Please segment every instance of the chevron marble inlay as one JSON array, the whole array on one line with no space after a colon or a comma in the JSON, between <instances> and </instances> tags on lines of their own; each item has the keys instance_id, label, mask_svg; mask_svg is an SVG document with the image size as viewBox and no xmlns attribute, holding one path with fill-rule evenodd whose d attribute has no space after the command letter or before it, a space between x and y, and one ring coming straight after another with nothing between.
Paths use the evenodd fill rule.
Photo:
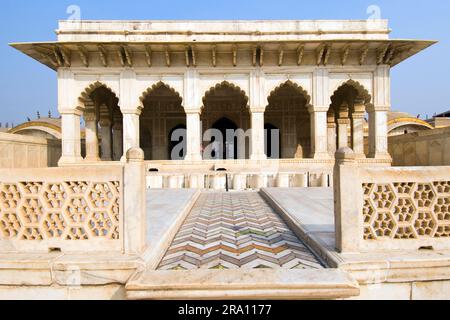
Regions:
<instances>
[{"instance_id":1,"label":"chevron marble inlay","mask_svg":"<svg viewBox=\"0 0 450 320\"><path fill-rule=\"evenodd\" d=\"M158 270L224 269L255 268L317 269L323 267L313 255L258 193L253 192L227 193L222 192L218 193L206 193L202 194L176 236L160 265Z\"/></svg>"}]
</instances>

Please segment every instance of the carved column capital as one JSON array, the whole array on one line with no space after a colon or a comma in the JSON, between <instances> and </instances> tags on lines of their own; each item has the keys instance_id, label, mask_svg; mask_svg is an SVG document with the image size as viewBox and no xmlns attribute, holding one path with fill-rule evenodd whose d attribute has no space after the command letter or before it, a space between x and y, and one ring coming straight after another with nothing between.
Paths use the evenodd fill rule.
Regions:
<instances>
[{"instance_id":1,"label":"carved column capital","mask_svg":"<svg viewBox=\"0 0 450 320\"><path fill-rule=\"evenodd\" d=\"M84 118L86 122L91 121L96 121L97 119L97 117L95 111L91 110L86 110L83 115Z\"/></svg>"},{"instance_id":2,"label":"carved column capital","mask_svg":"<svg viewBox=\"0 0 450 320\"><path fill-rule=\"evenodd\" d=\"M367 112L371 113L374 112L387 112L391 110L391 106L386 106L376 105L378 106L372 105L368 105L367 108Z\"/></svg>"},{"instance_id":3,"label":"carved column capital","mask_svg":"<svg viewBox=\"0 0 450 320\"><path fill-rule=\"evenodd\" d=\"M351 114L352 118L353 119L355 120L360 119L364 119L365 117L365 113L359 112L355 112Z\"/></svg>"},{"instance_id":4,"label":"carved column capital","mask_svg":"<svg viewBox=\"0 0 450 320\"><path fill-rule=\"evenodd\" d=\"M350 123L350 119L346 118L341 118L337 119L337 124L340 125L349 125Z\"/></svg>"}]
</instances>

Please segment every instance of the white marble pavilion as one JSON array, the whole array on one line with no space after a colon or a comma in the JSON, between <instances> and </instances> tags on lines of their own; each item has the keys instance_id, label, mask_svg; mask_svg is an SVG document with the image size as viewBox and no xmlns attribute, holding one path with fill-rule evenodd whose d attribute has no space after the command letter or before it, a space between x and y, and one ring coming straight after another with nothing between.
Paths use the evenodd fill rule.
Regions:
<instances>
[{"instance_id":1,"label":"white marble pavilion","mask_svg":"<svg viewBox=\"0 0 450 320\"><path fill-rule=\"evenodd\" d=\"M146 160L163 163L169 159L174 145L170 135L177 129L187 129L185 162L201 164L204 158L201 152L210 141L204 141L203 133L210 128L251 130L245 157L251 161L261 161L273 157L266 144L267 132L276 129L280 131L278 158L307 166L313 163L334 164L334 151L345 146L352 148L361 162L391 165L387 147L387 113L390 109L390 69L434 43L430 41L390 39L388 24L386 20L346 21L61 21L57 32L57 41L11 44L17 49L58 72L58 107L62 117L63 152L60 165L120 161L127 149L140 146L144 151ZM86 150L82 152L80 120L84 120ZM364 140L364 125L367 120L369 125L369 141Z\"/></svg>"}]
</instances>

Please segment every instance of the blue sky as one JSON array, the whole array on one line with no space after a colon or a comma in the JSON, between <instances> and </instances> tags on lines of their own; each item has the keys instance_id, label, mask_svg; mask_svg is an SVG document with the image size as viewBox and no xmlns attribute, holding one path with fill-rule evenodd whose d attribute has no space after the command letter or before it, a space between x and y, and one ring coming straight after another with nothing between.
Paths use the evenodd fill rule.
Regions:
<instances>
[{"instance_id":1,"label":"blue sky","mask_svg":"<svg viewBox=\"0 0 450 320\"><path fill-rule=\"evenodd\" d=\"M394 68L392 72L392 108L414 114L429 115L450 109L450 0L411 1L401 0L382 1L378 0L367 1L359 0L336 1L328 0L222 0L218 1L208 0L157 0L69 0L2 0L1 4L0 17L0 85L1 91L0 122L19 123L25 121L28 116L33 118L38 110L44 115L50 110L56 114L56 76L54 72L8 46L10 42L46 41L57 39L54 33L59 19L66 19L70 16L66 12L68 5L78 5L81 9L81 19L277 19L367 19L367 6L376 5L381 8L381 18L390 20L393 38L439 39L440 43Z\"/></svg>"}]
</instances>

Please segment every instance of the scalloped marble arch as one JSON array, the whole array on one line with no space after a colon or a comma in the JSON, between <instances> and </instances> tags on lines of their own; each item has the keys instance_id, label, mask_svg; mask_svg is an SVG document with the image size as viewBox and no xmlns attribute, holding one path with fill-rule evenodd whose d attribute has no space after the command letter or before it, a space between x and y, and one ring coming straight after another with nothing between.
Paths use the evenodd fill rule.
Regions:
<instances>
[{"instance_id":1,"label":"scalloped marble arch","mask_svg":"<svg viewBox=\"0 0 450 320\"><path fill-rule=\"evenodd\" d=\"M367 105L371 103L372 97L367 89L359 82L352 79L349 79L349 80L342 82L333 93L330 98L330 106L333 102L332 103L332 99L338 92L343 86L347 85L352 87L357 91L359 96L361 96L364 100L364 104Z\"/></svg>"},{"instance_id":2,"label":"scalloped marble arch","mask_svg":"<svg viewBox=\"0 0 450 320\"><path fill-rule=\"evenodd\" d=\"M305 98L306 102L306 107L310 107L312 98L311 97L305 89L301 86L294 82L290 80L287 80L279 85L274 89L271 91L267 98L268 103L266 107L266 109L269 104L269 99L273 96L277 94L278 90L279 90L284 86L289 86L296 90L299 93Z\"/></svg>"},{"instance_id":3,"label":"scalloped marble arch","mask_svg":"<svg viewBox=\"0 0 450 320\"><path fill-rule=\"evenodd\" d=\"M91 97L90 97L93 92L99 88L103 87L105 88L113 94L118 101L118 105L120 106L120 100L119 96L113 89L103 82L99 81L96 81L87 86L79 96L78 99L81 105L80 107L84 110L85 108L85 104L89 101L91 101Z\"/></svg>"},{"instance_id":4,"label":"scalloped marble arch","mask_svg":"<svg viewBox=\"0 0 450 320\"><path fill-rule=\"evenodd\" d=\"M174 89L174 88L162 81L158 81L158 82L149 87L140 95L139 99L139 103L140 103L139 107L142 111L144 108L144 102L146 98L150 95L157 89L163 87L167 88L173 95L180 99L181 103L181 105L184 109L183 103L183 99L179 92Z\"/></svg>"},{"instance_id":5,"label":"scalloped marble arch","mask_svg":"<svg viewBox=\"0 0 450 320\"><path fill-rule=\"evenodd\" d=\"M240 88L239 86L225 80L220 83L218 83L207 91L205 93L203 96L202 100L202 104L201 111L203 111L205 107L205 102L208 96L210 95L216 90L222 87L228 87L244 96L246 103L246 108L249 109L249 98L245 92L245 91Z\"/></svg>"}]
</instances>

